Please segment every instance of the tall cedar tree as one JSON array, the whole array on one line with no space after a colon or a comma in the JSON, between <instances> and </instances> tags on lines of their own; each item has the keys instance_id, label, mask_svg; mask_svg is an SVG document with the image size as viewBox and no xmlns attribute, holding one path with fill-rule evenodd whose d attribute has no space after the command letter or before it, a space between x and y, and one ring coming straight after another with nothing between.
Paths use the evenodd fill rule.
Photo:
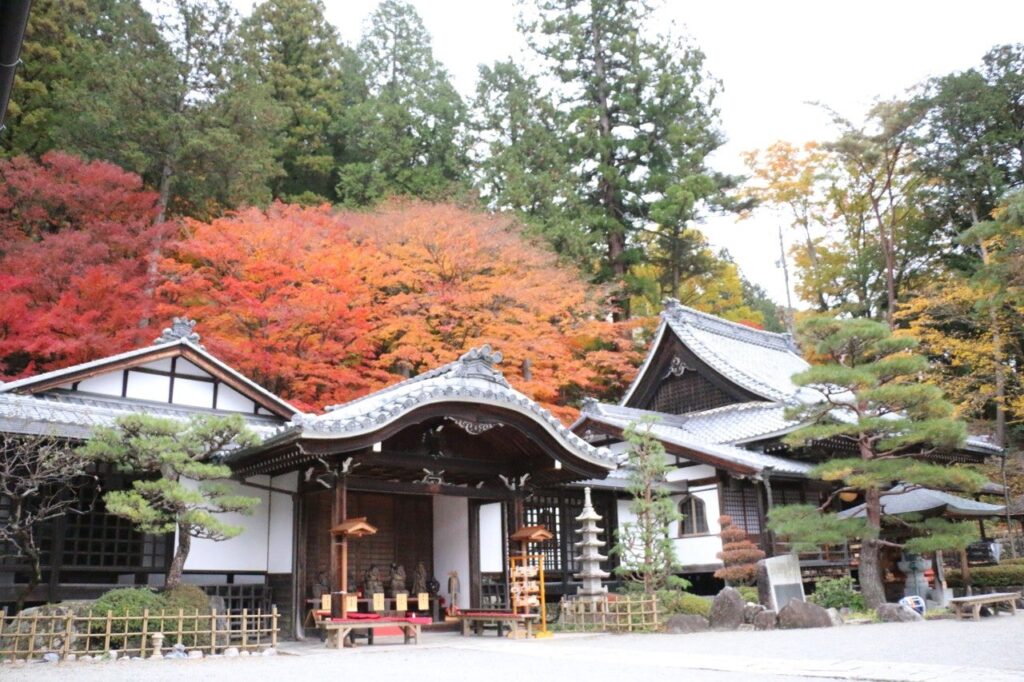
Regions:
<instances>
[{"instance_id":1,"label":"tall cedar tree","mask_svg":"<svg viewBox=\"0 0 1024 682\"><path fill-rule=\"evenodd\" d=\"M94 359L150 342L153 335L140 327L140 321L150 314L151 301L145 294L149 255L169 226L153 226L158 210L156 193L144 190L140 178L106 162L87 162L65 154L50 151L37 163L23 156L0 162L0 377L16 377Z\"/></svg>"},{"instance_id":2,"label":"tall cedar tree","mask_svg":"<svg viewBox=\"0 0 1024 682\"><path fill-rule=\"evenodd\" d=\"M620 564L615 570L616 574L641 587L645 594L652 595L665 587L682 587L683 580L674 575L679 569L672 541L668 533L669 526L682 518L664 485L666 475L671 470L662 444L652 433L652 423L642 424L630 424L623 434L629 444L628 457L629 476L627 490L633 497L629 508L635 520L621 524L615 533L616 543L611 552L619 556Z\"/></svg>"},{"instance_id":3,"label":"tall cedar tree","mask_svg":"<svg viewBox=\"0 0 1024 682\"><path fill-rule=\"evenodd\" d=\"M347 142L346 156L341 163L336 191L339 201L350 206L371 205L391 195L402 195L434 200L453 196L467 180L468 166L465 137L466 109L446 70L434 57L430 36L413 6L400 0L383 0L373 13L357 49L369 93L365 101L352 107L338 122L335 128Z\"/></svg>"},{"instance_id":4,"label":"tall cedar tree","mask_svg":"<svg viewBox=\"0 0 1024 682\"><path fill-rule=\"evenodd\" d=\"M965 437L965 426L952 418L952 405L943 399L941 389L918 379L927 368L926 358L909 352L918 345L913 338L893 336L887 325L870 320L812 317L801 326L800 333L818 356L832 360L794 375L793 382L820 392L821 401L790 409L788 416L810 424L785 438L789 444L815 447L816 442L832 440L848 443L858 454L854 457L836 457L816 466L811 475L840 485L822 506L795 505L778 507L771 513L770 526L776 533L792 539L798 546L836 544L855 538L861 541L859 572L861 591L872 609L885 601L879 557L881 547L902 547L914 552L962 547L973 538L973 524L950 522L938 517L923 521L906 518L884 518L912 537L902 544L882 538L882 501L897 481L911 489L924 486L972 491L979 489L985 479L974 471L927 462L928 453L959 446ZM838 519L831 504L840 492L855 492L864 496L865 518Z\"/></svg>"},{"instance_id":5,"label":"tall cedar tree","mask_svg":"<svg viewBox=\"0 0 1024 682\"><path fill-rule=\"evenodd\" d=\"M44 436L26 436L0 433L0 497L5 503L0 519L0 557L28 561L29 577L16 598L16 610L20 611L29 595L42 580L42 555L41 532L69 514L81 514L90 510L97 490L95 475L89 471L89 463L66 441Z\"/></svg>"},{"instance_id":6,"label":"tall cedar tree","mask_svg":"<svg viewBox=\"0 0 1024 682\"><path fill-rule=\"evenodd\" d=\"M561 85L556 93L564 153L581 204L586 207L579 222L594 232L594 242L601 244L598 278L624 287L632 264L643 260L635 237L644 230L653 230L667 253L686 250L672 246L705 203L715 200L732 179L712 173L706 166L706 157L724 141L716 126L717 113L713 104L718 86L704 71L704 54L684 40L656 33L650 7L642 0L539 0L536 7L522 15L521 30L546 66L546 74ZM629 317L628 294L625 290L618 296L619 314Z\"/></svg>"},{"instance_id":7,"label":"tall cedar tree","mask_svg":"<svg viewBox=\"0 0 1024 682\"><path fill-rule=\"evenodd\" d=\"M319 0L266 0L256 5L251 15L243 21L240 31L241 51L245 64L270 90L270 95L276 105L284 110L285 117L278 157L285 172L271 182L274 199L312 203L335 199L336 167L346 151L346 139L338 137L333 129L334 122L345 116L350 108L365 100L366 92L358 61L353 50L342 43L335 29L324 16L324 4Z\"/></svg>"},{"instance_id":8,"label":"tall cedar tree","mask_svg":"<svg viewBox=\"0 0 1024 682\"><path fill-rule=\"evenodd\" d=\"M241 416L218 417L206 415L194 417L188 422L152 417L145 414L118 418L115 427L95 427L91 439L79 450L86 458L113 464L119 471L134 477L130 489L106 492L103 499L108 512L132 522L141 532L159 534L177 532L177 546L167 574L165 587L170 590L178 585L190 551L192 537L222 542L238 535L244 528L226 523L217 517L225 513L249 514L259 499L235 494L224 482L231 477L231 469L217 461L217 457L234 448L256 445L258 438L248 428Z\"/></svg>"},{"instance_id":9,"label":"tall cedar tree","mask_svg":"<svg viewBox=\"0 0 1024 682\"><path fill-rule=\"evenodd\" d=\"M714 577L724 580L728 584L750 585L755 581L757 570L757 562L766 556L764 551L759 548L755 543L749 540L745 529L735 526L731 516L725 515L719 517L720 535L723 545L723 549L715 555L723 562L723 568L714 571Z\"/></svg>"}]
</instances>

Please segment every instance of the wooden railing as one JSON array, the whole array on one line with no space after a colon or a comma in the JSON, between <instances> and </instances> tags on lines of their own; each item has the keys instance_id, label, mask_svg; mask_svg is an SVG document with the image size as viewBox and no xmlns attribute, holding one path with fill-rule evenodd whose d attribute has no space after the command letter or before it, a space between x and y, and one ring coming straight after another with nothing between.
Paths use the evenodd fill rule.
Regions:
<instances>
[{"instance_id":1,"label":"wooden railing","mask_svg":"<svg viewBox=\"0 0 1024 682\"><path fill-rule=\"evenodd\" d=\"M849 546L844 544L842 545L827 546L814 550L798 552L798 557L802 566L817 565L844 565L849 564L851 556ZM774 545L775 556L789 553L793 547L791 543L776 541Z\"/></svg>"},{"instance_id":2,"label":"wooden railing","mask_svg":"<svg viewBox=\"0 0 1024 682\"><path fill-rule=\"evenodd\" d=\"M261 611L235 613L168 611L152 612L148 609L132 615L94 614L28 615L0 616L0 660L8 658L30 660L53 653L62 659L71 654L78 656L111 654L142 658L159 657L178 643L187 650L197 650L207 654L216 654L230 647L251 651L277 647L278 638L278 612L276 606L268 613Z\"/></svg>"}]
</instances>

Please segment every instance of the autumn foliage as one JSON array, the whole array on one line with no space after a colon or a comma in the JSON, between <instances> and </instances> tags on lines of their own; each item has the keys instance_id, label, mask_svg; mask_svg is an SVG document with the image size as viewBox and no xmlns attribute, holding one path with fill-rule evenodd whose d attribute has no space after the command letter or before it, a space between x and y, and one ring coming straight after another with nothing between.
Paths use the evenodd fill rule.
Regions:
<instances>
[{"instance_id":1,"label":"autumn foliage","mask_svg":"<svg viewBox=\"0 0 1024 682\"><path fill-rule=\"evenodd\" d=\"M41 370L85 361L150 342L154 332L140 328L150 306L148 272L152 254L166 232L154 226L157 194L144 190L139 177L105 162L86 162L66 154L48 153L38 162L22 157L0 161L0 374L12 378Z\"/></svg>"},{"instance_id":2,"label":"autumn foliage","mask_svg":"<svg viewBox=\"0 0 1024 682\"><path fill-rule=\"evenodd\" d=\"M719 523L721 528L720 535L723 545L722 551L716 554L717 558L721 559L724 567L714 572L714 577L721 579L730 584L749 585L756 579L756 563L765 557L765 552L758 548L756 544L750 541L745 530L734 525L730 516L724 515L719 517Z\"/></svg>"}]
</instances>

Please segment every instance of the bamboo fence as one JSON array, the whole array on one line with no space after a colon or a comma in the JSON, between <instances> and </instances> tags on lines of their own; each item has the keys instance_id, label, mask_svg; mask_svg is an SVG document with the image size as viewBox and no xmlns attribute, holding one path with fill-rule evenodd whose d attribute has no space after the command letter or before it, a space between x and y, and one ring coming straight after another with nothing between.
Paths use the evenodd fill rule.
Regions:
<instances>
[{"instance_id":1,"label":"bamboo fence","mask_svg":"<svg viewBox=\"0 0 1024 682\"><path fill-rule=\"evenodd\" d=\"M169 650L176 644L211 655L230 647L250 651L277 647L279 614L275 605L270 613L245 609L238 613L198 612L186 613L185 610L152 612L148 609L132 615L94 614L28 615L0 616L0 659L9 658L31 660L52 652L62 659L73 653L77 656L101 655L116 651L118 656L156 657Z\"/></svg>"},{"instance_id":2,"label":"bamboo fence","mask_svg":"<svg viewBox=\"0 0 1024 682\"><path fill-rule=\"evenodd\" d=\"M607 595L603 598L595 600L581 600L568 597L561 602L561 625L565 630L582 631L631 632L648 632L657 631L660 627L657 597L642 595Z\"/></svg>"}]
</instances>

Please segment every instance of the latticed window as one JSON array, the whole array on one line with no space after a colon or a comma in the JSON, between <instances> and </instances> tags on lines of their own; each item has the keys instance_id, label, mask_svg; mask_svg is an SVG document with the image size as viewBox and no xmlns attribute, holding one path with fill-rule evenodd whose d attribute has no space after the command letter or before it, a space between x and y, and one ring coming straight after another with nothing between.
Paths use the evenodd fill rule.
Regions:
<instances>
[{"instance_id":1,"label":"latticed window","mask_svg":"<svg viewBox=\"0 0 1024 682\"><path fill-rule=\"evenodd\" d=\"M751 485L737 482L725 486L723 490L722 507L723 513L731 517L733 525L744 529L750 537L761 534L761 524L757 498L758 492L756 488Z\"/></svg>"},{"instance_id":2,"label":"latticed window","mask_svg":"<svg viewBox=\"0 0 1024 682\"><path fill-rule=\"evenodd\" d=\"M649 409L659 412L675 414L679 414L710 409L734 403L735 400L695 371L685 371L681 376L671 376L658 387Z\"/></svg>"},{"instance_id":3,"label":"latticed window","mask_svg":"<svg viewBox=\"0 0 1024 682\"><path fill-rule=\"evenodd\" d=\"M698 497L690 495L684 498L679 505L679 512L684 516L680 524L680 535L685 536L706 534L709 532L704 501Z\"/></svg>"}]
</instances>

